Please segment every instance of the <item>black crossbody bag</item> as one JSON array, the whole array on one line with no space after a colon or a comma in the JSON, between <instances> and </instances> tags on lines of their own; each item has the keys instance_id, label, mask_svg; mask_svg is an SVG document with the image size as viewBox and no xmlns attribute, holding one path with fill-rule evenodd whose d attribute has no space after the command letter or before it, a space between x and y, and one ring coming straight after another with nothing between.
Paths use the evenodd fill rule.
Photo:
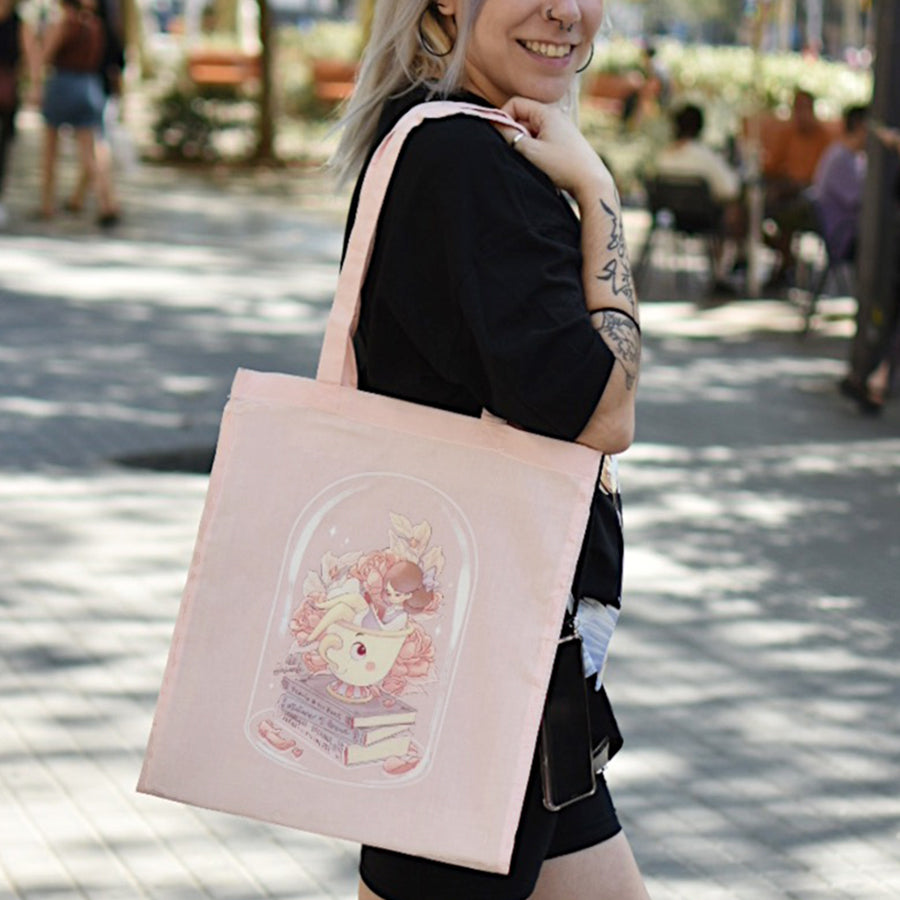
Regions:
<instances>
[{"instance_id":1,"label":"black crossbody bag","mask_svg":"<svg viewBox=\"0 0 900 900\"><path fill-rule=\"evenodd\" d=\"M585 678L581 639L573 614L567 611L549 685L539 736L539 747L544 805L548 810L556 811L595 794L597 787L596 775L622 746L622 738L604 691L595 692L595 697L589 698L588 684Z\"/></svg>"}]
</instances>

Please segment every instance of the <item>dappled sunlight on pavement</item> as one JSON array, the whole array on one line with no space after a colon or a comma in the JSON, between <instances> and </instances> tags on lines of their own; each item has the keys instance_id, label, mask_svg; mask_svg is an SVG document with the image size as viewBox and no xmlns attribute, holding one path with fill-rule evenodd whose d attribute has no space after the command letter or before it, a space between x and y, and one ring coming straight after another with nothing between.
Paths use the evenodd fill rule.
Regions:
<instances>
[{"instance_id":1,"label":"dappled sunlight on pavement","mask_svg":"<svg viewBox=\"0 0 900 900\"><path fill-rule=\"evenodd\" d=\"M23 475L0 478L0 537L5 563L0 572L2 666L0 670L0 765L0 891L16 889L14 896L159 897L355 897L355 849L346 844L138 796L134 791L206 485L204 477L185 475L129 475L110 470L79 477Z\"/></svg>"},{"instance_id":2,"label":"dappled sunlight on pavement","mask_svg":"<svg viewBox=\"0 0 900 900\"><path fill-rule=\"evenodd\" d=\"M664 884L663 897L888 897L900 893L900 800L895 787L900 748L900 632L895 610L900 596L900 543L895 532L900 489L900 430L895 411L879 422L860 418L836 398L835 383L843 372L842 343L822 336L810 347L781 326L793 313L751 301L706 313L687 306L645 307L648 345L641 387L638 444L623 458L626 534L626 604L606 677L630 742L608 776L643 866Z\"/></svg>"},{"instance_id":3,"label":"dappled sunlight on pavement","mask_svg":"<svg viewBox=\"0 0 900 900\"><path fill-rule=\"evenodd\" d=\"M0 896L27 898L329 898L355 897L356 846L143 796L134 791L204 496L219 417L237 366L312 375L341 251L340 200L309 202L304 188L244 174L235 180L144 168L123 186L127 220L113 235L69 221L29 223L27 183L14 194L15 227L0 239L0 510ZM898 503L900 499L900 414L891 404L880 419L863 418L837 392L852 328L852 303L826 297L812 333L799 341L800 314L791 302L679 296L674 279L663 279L663 293L644 305L645 365L640 387L637 443L621 460L626 529L626 597L606 676L627 743L606 774L655 900L869 900L900 896L900 680Z\"/></svg>"}]
</instances>

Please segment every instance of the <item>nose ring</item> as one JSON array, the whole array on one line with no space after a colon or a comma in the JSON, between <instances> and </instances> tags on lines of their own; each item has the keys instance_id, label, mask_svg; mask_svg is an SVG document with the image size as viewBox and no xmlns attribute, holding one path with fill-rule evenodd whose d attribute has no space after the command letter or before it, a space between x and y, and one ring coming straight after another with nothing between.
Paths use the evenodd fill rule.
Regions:
<instances>
[{"instance_id":1,"label":"nose ring","mask_svg":"<svg viewBox=\"0 0 900 900\"><path fill-rule=\"evenodd\" d=\"M548 6L545 14L548 21L557 21L560 32L565 31L568 33L572 32L575 22L570 22L568 26L565 25L562 19L556 17L553 13L553 6Z\"/></svg>"}]
</instances>

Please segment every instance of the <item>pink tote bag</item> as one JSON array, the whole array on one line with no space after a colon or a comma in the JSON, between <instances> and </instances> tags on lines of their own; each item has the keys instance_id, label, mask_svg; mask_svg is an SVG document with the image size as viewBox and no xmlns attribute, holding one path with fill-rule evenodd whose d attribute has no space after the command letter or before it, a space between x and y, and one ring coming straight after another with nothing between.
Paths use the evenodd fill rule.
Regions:
<instances>
[{"instance_id":1,"label":"pink tote bag","mask_svg":"<svg viewBox=\"0 0 900 900\"><path fill-rule=\"evenodd\" d=\"M472 418L357 390L351 339L381 202L404 137L424 119L469 113L510 126L504 114L458 103L432 102L411 109L381 145L368 170L315 379L239 370L225 410L207 497L142 771L137 790L179 801L492 872L507 873L563 615L585 528L601 456L584 446L530 434L490 417Z\"/></svg>"}]
</instances>

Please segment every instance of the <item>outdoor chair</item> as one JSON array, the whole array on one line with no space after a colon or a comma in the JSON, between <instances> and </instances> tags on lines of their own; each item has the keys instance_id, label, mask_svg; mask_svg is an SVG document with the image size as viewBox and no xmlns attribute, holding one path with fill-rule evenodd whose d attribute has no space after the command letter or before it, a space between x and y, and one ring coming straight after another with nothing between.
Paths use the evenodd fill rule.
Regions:
<instances>
[{"instance_id":1,"label":"outdoor chair","mask_svg":"<svg viewBox=\"0 0 900 900\"><path fill-rule=\"evenodd\" d=\"M684 250L685 239L701 239L709 271L708 287L714 286L717 253L722 237L722 207L713 199L707 179L698 176L657 175L646 180L647 207L651 217L651 223L637 264L635 276L639 284L644 282L647 267L651 264L656 239L661 231L667 232L675 243L677 266L678 279L684 274L683 262L686 257Z\"/></svg>"},{"instance_id":2,"label":"outdoor chair","mask_svg":"<svg viewBox=\"0 0 900 900\"><path fill-rule=\"evenodd\" d=\"M801 305L803 319L800 332L801 337L807 335L811 329L813 319L817 311L820 298L831 280L837 288L849 296L855 296L854 270L855 266L854 260L839 257L833 253L825 237L823 228L820 223L816 228L807 230L794 236L798 247L795 270L795 286L806 299ZM811 241L815 246L815 251L811 255L808 250L804 250L804 244L808 247ZM815 216L818 220L818 209Z\"/></svg>"}]
</instances>

